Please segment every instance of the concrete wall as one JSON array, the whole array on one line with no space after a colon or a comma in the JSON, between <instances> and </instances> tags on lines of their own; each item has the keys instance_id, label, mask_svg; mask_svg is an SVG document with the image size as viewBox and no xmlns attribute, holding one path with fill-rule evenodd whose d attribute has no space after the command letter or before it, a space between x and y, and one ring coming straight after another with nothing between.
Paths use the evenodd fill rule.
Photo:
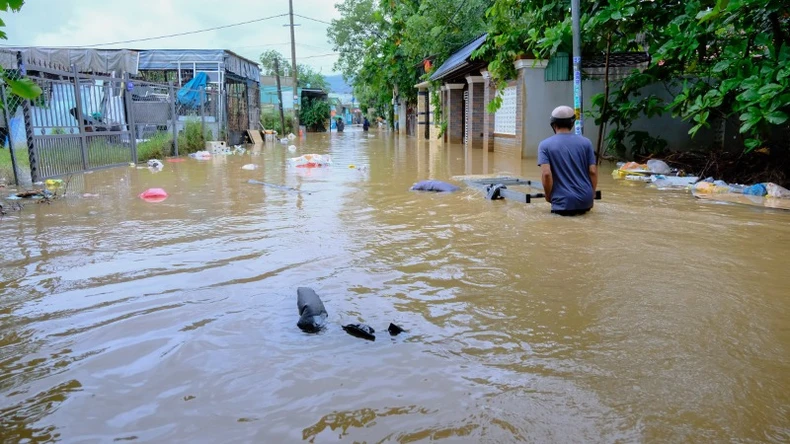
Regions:
<instances>
[{"instance_id":1,"label":"concrete wall","mask_svg":"<svg viewBox=\"0 0 790 444\"><path fill-rule=\"evenodd\" d=\"M544 77L544 67L522 67L519 71L519 81L523 83L523 96L524 100L523 113L523 120L521 128L523 132L522 149L522 157L536 157L539 143L544 139L554 134L549 124L550 113L555 107L561 105L573 106L573 81L561 81L545 82ZM667 141L669 149L676 151L688 150L696 146L705 146L713 141L714 134L713 130L701 130L693 141L687 133L692 125L670 115L666 114L659 117L648 118L643 116L632 123L631 131L645 131L654 137L660 137ZM590 139L595 147L600 129L586 112L592 109L591 97L604 91L604 80L584 80L582 86L584 121L584 136ZM679 89L668 91L663 84L653 84L641 90L643 95L654 94L668 102L672 101ZM618 88L618 81L610 82L610 93ZM611 127L605 131L611 131Z\"/></svg>"},{"instance_id":2,"label":"concrete wall","mask_svg":"<svg viewBox=\"0 0 790 444\"><path fill-rule=\"evenodd\" d=\"M540 142L554 134L550 126L550 113L556 106L565 105L573 107L573 82L569 81L545 82L543 68L525 68L521 70L524 89L523 124L522 157L537 157L537 150ZM582 87L583 105L583 110L590 109L592 105L591 100L592 96L603 91L603 82L596 81L583 81ZM590 139L595 145L599 130L592 119L584 119L584 136Z\"/></svg>"}]
</instances>

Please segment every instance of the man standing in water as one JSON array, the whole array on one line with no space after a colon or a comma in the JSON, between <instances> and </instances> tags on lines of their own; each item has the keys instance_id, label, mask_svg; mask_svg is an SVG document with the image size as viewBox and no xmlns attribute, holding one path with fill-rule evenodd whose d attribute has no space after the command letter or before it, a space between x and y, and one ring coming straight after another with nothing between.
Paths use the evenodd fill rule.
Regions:
<instances>
[{"instance_id":1,"label":"man standing in water","mask_svg":"<svg viewBox=\"0 0 790 444\"><path fill-rule=\"evenodd\" d=\"M567 106L559 106L552 111L550 122L555 134L539 143L537 164L541 167L542 175L541 179L543 186L546 200L552 204L552 213L567 216L579 215L588 212L593 206L598 175L596 161L591 142L588 138L572 133L575 120L575 111Z\"/></svg>"}]
</instances>

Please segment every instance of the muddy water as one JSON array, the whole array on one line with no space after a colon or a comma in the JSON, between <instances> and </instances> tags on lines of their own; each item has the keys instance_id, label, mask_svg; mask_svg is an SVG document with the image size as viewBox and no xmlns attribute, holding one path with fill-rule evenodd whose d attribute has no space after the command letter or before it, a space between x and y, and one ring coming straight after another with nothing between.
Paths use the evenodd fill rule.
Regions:
<instances>
[{"instance_id":1,"label":"muddy water","mask_svg":"<svg viewBox=\"0 0 790 444\"><path fill-rule=\"evenodd\" d=\"M0 441L110 442L123 439L144 442L404 442L443 440L450 442L787 442L790 438L790 284L790 214L696 201L683 193L651 191L601 175L604 199L583 219L551 216L546 205L487 201L471 189L447 195L409 193L408 187L419 179L497 172L537 177L535 162L435 146L376 132L367 135L350 128L345 134L310 135L293 155L276 143L253 148L252 154L166 164L163 172L123 167L72 178L70 198L47 205L30 205L0 222ZM314 337L297 330L296 287L311 286L323 297L330 315L328 330ZM335 167L302 171L284 167L285 158L311 152L332 154ZM371 343L345 334L341 324L363 321L377 329L378 339ZM162 187L171 194L163 203L146 203L136 196L148 187ZM251 178L294 187L298 192L247 184ZM409 331L392 339L385 330L392 321ZM256 171L241 170L247 162L260 166Z\"/></svg>"}]
</instances>

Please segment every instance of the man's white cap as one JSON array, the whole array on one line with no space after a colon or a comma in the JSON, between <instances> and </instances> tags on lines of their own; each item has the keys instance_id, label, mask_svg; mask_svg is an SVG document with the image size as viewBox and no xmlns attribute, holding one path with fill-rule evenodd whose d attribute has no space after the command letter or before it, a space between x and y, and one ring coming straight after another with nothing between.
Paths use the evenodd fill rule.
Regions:
<instances>
[{"instance_id":1,"label":"man's white cap","mask_svg":"<svg viewBox=\"0 0 790 444\"><path fill-rule=\"evenodd\" d=\"M575 119L575 113L574 109L568 106L559 106L554 109L551 114L552 120L560 120Z\"/></svg>"}]
</instances>

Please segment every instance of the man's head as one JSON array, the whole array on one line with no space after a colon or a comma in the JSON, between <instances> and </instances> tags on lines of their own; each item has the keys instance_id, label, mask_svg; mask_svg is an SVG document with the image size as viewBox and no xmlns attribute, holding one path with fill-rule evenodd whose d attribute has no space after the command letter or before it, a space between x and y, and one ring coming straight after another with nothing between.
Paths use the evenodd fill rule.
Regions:
<instances>
[{"instance_id":1,"label":"man's head","mask_svg":"<svg viewBox=\"0 0 790 444\"><path fill-rule=\"evenodd\" d=\"M550 123L555 132L561 129L568 130L572 130L575 120L575 112L572 107L562 105L564 106L559 106L552 111L551 116Z\"/></svg>"}]
</instances>

